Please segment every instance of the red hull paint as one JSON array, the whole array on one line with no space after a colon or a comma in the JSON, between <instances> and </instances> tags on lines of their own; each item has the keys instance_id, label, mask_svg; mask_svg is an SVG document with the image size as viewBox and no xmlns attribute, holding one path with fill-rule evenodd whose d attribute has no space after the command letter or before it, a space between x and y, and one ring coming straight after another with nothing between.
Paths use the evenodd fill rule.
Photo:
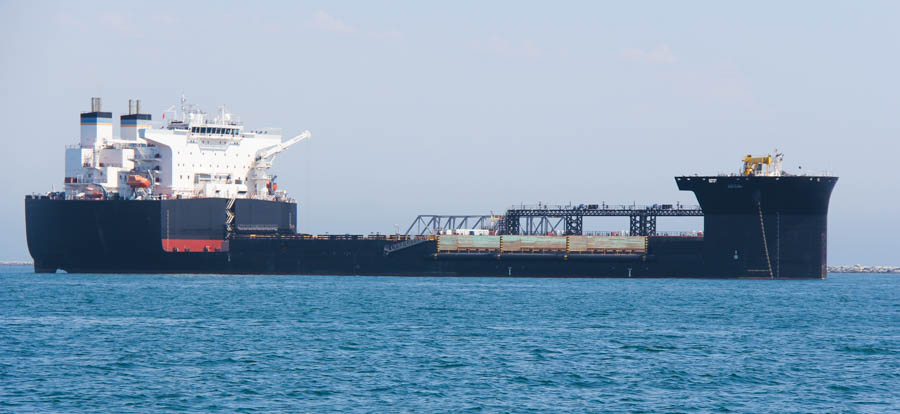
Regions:
<instances>
[{"instance_id":1,"label":"red hull paint","mask_svg":"<svg viewBox=\"0 0 900 414\"><path fill-rule=\"evenodd\" d=\"M162 239L162 246L164 251L171 252L211 252L222 251L224 240L213 240L191 239Z\"/></svg>"}]
</instances>

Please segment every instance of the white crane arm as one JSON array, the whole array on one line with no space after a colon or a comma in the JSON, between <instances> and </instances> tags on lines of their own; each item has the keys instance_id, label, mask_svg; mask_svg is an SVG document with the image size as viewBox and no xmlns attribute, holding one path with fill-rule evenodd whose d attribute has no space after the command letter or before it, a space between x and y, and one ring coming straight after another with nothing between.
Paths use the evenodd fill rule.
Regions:
<instances>
[{"instance_id":1,"label":"white crane arm","mask_svg":"<svg viewBox=\"0 0 900 414\"><path fill-rule=\"evenodd\" d=\"M255 160L260 161L267 159L283 151L293 145L303 140L311 137L311 131L307 130L302 133L286 141L280 143L276 145L259 150L256 155Z\"/></svg>"}]
</instances>

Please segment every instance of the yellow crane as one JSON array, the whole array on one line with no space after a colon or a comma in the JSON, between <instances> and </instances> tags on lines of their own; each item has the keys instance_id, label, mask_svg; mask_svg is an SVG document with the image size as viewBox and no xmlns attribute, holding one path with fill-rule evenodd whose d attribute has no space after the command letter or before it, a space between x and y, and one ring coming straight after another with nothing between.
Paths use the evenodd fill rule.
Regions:
<instances>
[{"instance_id":1,"label":"yellow crane","mask_svg":"<svg viewBox=\"0 0 900 414\"><path fill-rule=\"evenodd\" d=\"M748 154L743 160L743 167L741 172L743 176L762 176L777 177L782 175L781 164L783 158L783 154L779 153L776 148L773 155L759 156L755 157Z\"/></svg>"},{"instance_id":2,"label":"yellow crane","mask_svg":"<svg viewBox=\"0 0 900 414\"><path fill-rule=\"evenodd\" d=\"M743 161L743 167L742 171L744 176L769 176L769 167L773 164L772 156L770 155L759 157L754 157L748 154L745 157ZM763 175L763 168L765 165L765 172Z\"/></svg>"}]
</instances>

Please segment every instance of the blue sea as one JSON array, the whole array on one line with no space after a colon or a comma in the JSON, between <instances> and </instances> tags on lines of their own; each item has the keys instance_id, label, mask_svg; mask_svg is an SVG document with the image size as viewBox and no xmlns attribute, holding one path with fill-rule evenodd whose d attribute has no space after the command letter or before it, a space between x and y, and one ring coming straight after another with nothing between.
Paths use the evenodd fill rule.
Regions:
<instances>
[{"instance_id":1,"label":"blue sea","mask_svg":"<svg viewBox=\"0 0 900 414\"><path fill-rule=\"evenodd\" d=\"M176 275L34 275L29 267L0 266L0 412L568 412L887 412L900 410L900 275L833 274L826 280L794 281L750 280L625 280Z\"/></svg>"}]
</instances>

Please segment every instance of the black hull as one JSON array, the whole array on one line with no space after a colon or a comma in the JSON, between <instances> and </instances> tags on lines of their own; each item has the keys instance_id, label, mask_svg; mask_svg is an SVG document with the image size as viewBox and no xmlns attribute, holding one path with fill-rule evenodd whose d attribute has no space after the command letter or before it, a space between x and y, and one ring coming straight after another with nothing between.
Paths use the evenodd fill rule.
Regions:
<instances>
[{"instance_id":1,"label":"black hull","mask_svg":"<svg viewBox=\"0 0 900 414\"><path fill-rule=\"evenodd\" d=\"M836 177L789 176L785 177L676 177L679 189L694 192L704 212L704 236L703 257L712 272L740 272L745 275L774 278L825 278L827 261L827 214L831 193L837 181Z\"/></svg>"},{"instance_id":2,"label":"black hull","mask_svg":"<svg viewBox=\"0 0 900 414\"><path fill-rule=\"evenodd\" d=\"M828 198L837 178L784 177L780 179L732 177L678 177L679 189L694 191L704 211L705 237L648 237L646 252L639 254L553 254L437 253L436 241L425 241L396 250L398 241L389 238L345 236L311 237L296 235L296 204L261 200L238 200L234 208L237 228L267 229L268 233L226 235L227 199L151 200L62 200L45 197L27 197L25 205L28 245L37 272L110 273L192 273L453 276L540 277L622 277L771 278L824 278Z\"/></svg>"}]
</instances>

